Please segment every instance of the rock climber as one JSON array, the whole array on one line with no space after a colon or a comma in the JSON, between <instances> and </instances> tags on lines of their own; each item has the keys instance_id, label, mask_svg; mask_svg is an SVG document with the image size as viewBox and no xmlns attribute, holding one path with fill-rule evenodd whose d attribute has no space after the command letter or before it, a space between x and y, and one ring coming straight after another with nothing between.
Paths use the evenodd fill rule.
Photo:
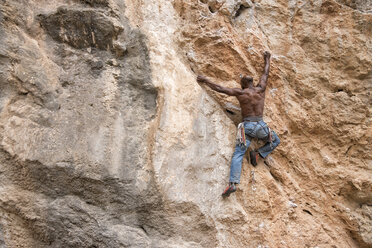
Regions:
<instances>
[{"instance_id":1,"label":"rock climber","mask_svg":"<svg viewBox=\"0 0 372 248\"><path fill-rule=\"evenodd\" d=\"M197 77L197 81L202 84L205 84L213 90L231 96L235 96L238 100L240 104L243 121L238 127L237 142L231 163L229 184L222 194L222 196L227 197L232 193L236 191L237 186L240 182L242 163L243 157L249 146L252 138L257 138L266 142L265 145L257 150L252 150L250 153L250 161L253 166L256 166L259 158L260 157L264 159L278 146L280 142L279 138L275 132L271 130L263 120L263 115L265 96L270 66L270 62L271 54L265 50L264 55L265 66L263 75L261 77L258 85L254 86L252 77L245 75L241 77L241 88L229 88L223 87L214 83L205 77L200 75Z\"/></svg>"}]
</instances>

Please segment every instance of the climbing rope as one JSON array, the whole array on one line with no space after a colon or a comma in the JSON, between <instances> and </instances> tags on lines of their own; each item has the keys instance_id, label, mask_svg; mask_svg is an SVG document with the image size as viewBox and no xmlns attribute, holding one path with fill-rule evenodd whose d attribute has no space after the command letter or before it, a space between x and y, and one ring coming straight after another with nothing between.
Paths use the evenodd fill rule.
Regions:
<instances>
[{"instance_id":1,"label":"climbing rope","mask_svg":"<svg viewBox=\"0 0 372 248\"><path fill-rule=\"evenodd\" d=\"M256 182L255 177L255 172L253 169L251 172L252 182L252 186L251 186L253 191L257 190L256 189L256 185L255 187Z\"/></svg>"}]
</instances>

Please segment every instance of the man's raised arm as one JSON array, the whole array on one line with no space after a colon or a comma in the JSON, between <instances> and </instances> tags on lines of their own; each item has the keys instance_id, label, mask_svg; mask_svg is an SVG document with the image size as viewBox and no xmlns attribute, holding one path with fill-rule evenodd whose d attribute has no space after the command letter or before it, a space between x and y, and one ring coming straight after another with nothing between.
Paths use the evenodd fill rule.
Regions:
<instances>
[{"instance_id":1,"label":"man's raised arm","mask_svg":"<svg viewBox=\"0 0 372 248\"><path fill-rule=\"evenodd\" d=\"M200 83L204 83L208 85L212 90L222 93L232 96L237 96L243 94L243 93L242 89L236 88L229 88L218 85L212 82L208 79L205 77L200 75L197 77L197 81Z\"/></svg>"},{"instance_id":2,"label":"man's raised arm","mask_svg":"<svg viewBox=\"0 0 372 248\"><path fill-rule=\"evenodd\" d=\"M270 52L266 51L264 53L264 57L265 63L264 72L260 79L260 81L258 87L261 87L264 92L266 89L267 83L270 67L270 59L271 55Z\"/></svg>"}]
</instances>

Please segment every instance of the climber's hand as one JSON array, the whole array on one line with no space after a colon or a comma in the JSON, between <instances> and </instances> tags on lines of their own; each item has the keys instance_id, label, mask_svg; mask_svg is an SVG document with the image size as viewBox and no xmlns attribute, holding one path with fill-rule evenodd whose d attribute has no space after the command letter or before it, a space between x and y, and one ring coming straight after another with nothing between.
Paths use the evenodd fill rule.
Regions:
<instances>
[{"instance_id":1,"label":"climber's hand","mask_svg":"<svg viewBox=\"0 0 372 248\"><path fill-rule=\"evenodd\" d=\"M205 83L209 81L208 80L205 76L199 75L197 77L197 82L201 83Z\"/></svg>"},{"instance_id":2,"label":"climber's hand","mask_svg":"<svg viewBox=\"0 0 372 248\"><path fill-rule=\"evenodd\" d=\"M265 51L264 53L264 57L265 61L266 59L270 59L271 55L272 54L268 51Z\"/></svg>"}]
</instances>

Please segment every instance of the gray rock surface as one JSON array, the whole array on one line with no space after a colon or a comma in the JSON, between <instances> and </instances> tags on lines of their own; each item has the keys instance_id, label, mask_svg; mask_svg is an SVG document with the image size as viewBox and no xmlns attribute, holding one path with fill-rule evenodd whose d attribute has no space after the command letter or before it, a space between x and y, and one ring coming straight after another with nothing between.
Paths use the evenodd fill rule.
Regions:
<instances>
[{"instance_id":1,"label":"gray rock surface","mask_svg":"<svg viewBox=\"0 0 372 248\"><path fill-rule=\"evenodd\" d=\"M183 0L166 1L96 0L0 0L0 247L232 247L370 247L372 243L372 198L371 138L372 19L370 2L337 0L315 1ZM244 158L241 186L229 199L222 199L221 194L228 181L229 165L235 142L235 125L241 118L236 100L200 87L195 80L196 74L204 74L227 87L238 87L239 73L250 73L257 80L262 70L262 53L265 49L272 51L273 57L264 119L279 133L282 143L268 159L253 169Z\"/></svg>"}]
</instances>

